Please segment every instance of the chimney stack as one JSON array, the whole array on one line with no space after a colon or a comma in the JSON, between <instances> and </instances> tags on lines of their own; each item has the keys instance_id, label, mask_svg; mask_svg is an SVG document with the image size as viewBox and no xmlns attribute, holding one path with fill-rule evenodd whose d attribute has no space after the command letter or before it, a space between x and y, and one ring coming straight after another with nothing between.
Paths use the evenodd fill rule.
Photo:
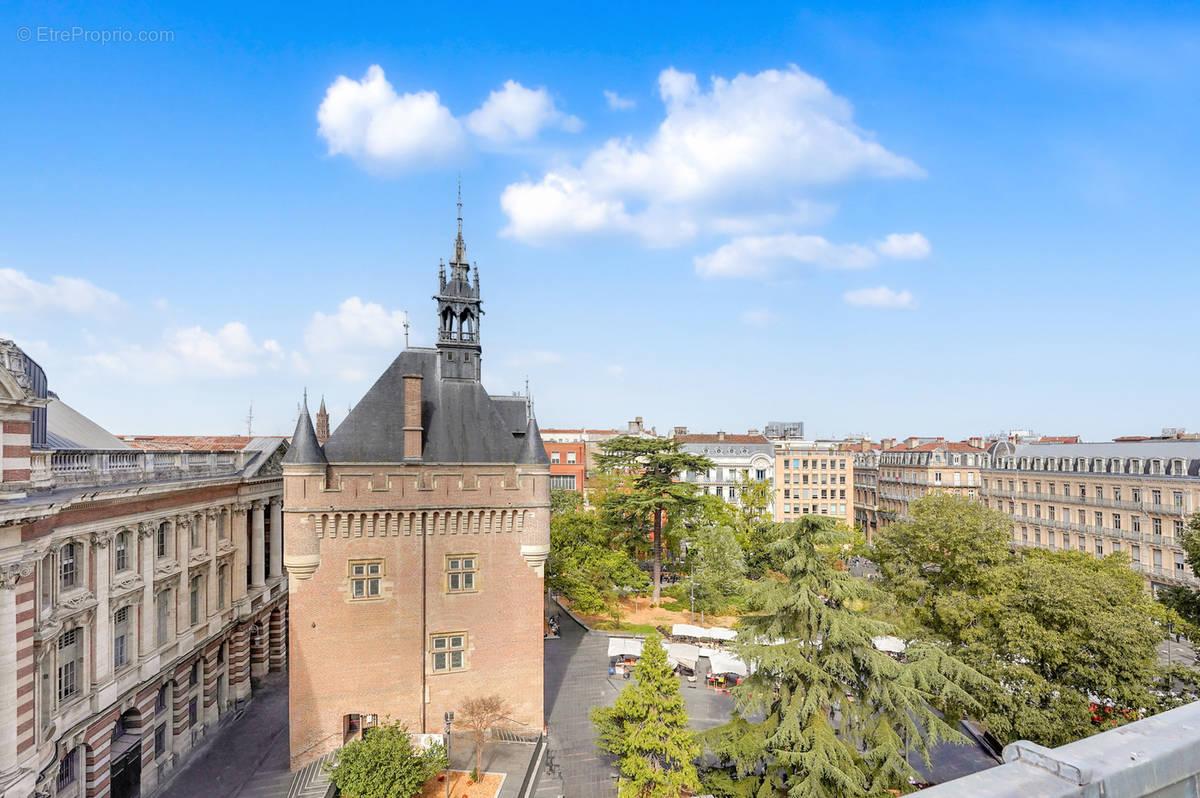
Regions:
<instances>
[{"instance_id":1,"label":"chimney stack","mask_svg":"<svg viewBox=\"0 0 1200 798\"><path fill-rule=\"evenodd\" d=\"M725 433L722 429L722 431L718 431L717 436L717 440L721 442L725 441Z\"/></svg>"},{"instance_id":2,"label":"chimney stack","mask_svg":"<svg viewBox=\"0 0 1200 798\"><path fill-rule=\"evenodd\" d=\"M404 374L403 379L403 403L404 411L403 444L404 456L406 460L419 460L422 455L422 439L423 435L422 418L422 386L423 376L419 374Z\"/></svg>"}]
</instances>

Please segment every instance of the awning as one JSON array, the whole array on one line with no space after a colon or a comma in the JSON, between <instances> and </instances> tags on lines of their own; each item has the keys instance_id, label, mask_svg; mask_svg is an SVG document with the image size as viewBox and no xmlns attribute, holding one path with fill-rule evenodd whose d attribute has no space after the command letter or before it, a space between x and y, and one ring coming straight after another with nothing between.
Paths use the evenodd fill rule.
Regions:
<instances>
[{"instance_id":1,"label":"awning","mask_svg":"<svg viewBox=\"0 0 1200 798\"><path fill-rule=\"evenodd\" d=\"M694 670L696 666L696 661L700 655L700 648L692 644L676 643L670 643L665 646L667 655L668 662L673 665L682 665L690 670Z\"/></svg>"},{"instance_id":2,"label":"awning","mask_svg":"<svg viewBox=\"0 0 1200 798\"><path fill-rule=\"evenodd\" d=\"M672 637L688 637L698 639L729 641L735 640L738 634L734 630L720 627L706 628L688 624L673 624L672 631Z\"/></svg>"},{"instance_id":3,"label":"awning","mask_svg":"<svg viewBox=\"0 0 1200 798\"><path fill-rule=\"evenodd\" d=\"M608 656L610 659L616 657L634 657L641 658L643 641L638 639L617 637L610 637L608 647Z\"/></svg>"},{"instance_id":4,"label":"awning","mask_svg":"<svg viewBox=\"0 0 1200 798\"><path fill-rule=\"evenodd\" d=\"M880 636L872 638L872 643L877 650L889 653L903 653L907 647L904 641L897 637L888 635L890 636Z\"/></svg>"},{"instance_id":5,"label":"awning","mask_svg":"<svg viewBox=\"0 0 1200 798\"><path fill-rule=\"evenodd\" d=\"M741 676L747 676L749 672L746 664L736 657L725 652L708 649L701 650L701 655L709 658L712 672L718 674L732 673Z\"/></svg>"}]
</instances>

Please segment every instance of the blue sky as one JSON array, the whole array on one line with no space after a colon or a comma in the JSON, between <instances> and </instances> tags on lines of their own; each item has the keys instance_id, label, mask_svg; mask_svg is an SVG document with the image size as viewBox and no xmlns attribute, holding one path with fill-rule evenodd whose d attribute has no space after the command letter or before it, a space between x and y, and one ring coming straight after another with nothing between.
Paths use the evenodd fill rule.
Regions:
<instances>
[{"instance_id":1,"label":"blue sky","mask_svg":"<svg viewBox=\"0 0 1200 798\"><path fill-rule=\"evenodd\" d=\"M437 262L452 252L456 176L463 175L467 255L481 267L485 385L495 394L521 389L528 375L543 426L615 426L638 414L657 427L744 430L774 418L805 420L809 433L962 436L1013 427L1098 438L1200 424L1194 319L1200 220L1200 13L1169 4L890 6L689 4L648 9L642 4L356 8L92 3L6 5L0 12L0 170L0 331L38 357L62 398L116 433L237 433L253 400L256 433L289 433L301 391L326 396L336 424L403 345L403 312L410 312L413 344L431 342ZM85 41L109 32L170 31L170 41Z\"/></svg>"}]
</instances>

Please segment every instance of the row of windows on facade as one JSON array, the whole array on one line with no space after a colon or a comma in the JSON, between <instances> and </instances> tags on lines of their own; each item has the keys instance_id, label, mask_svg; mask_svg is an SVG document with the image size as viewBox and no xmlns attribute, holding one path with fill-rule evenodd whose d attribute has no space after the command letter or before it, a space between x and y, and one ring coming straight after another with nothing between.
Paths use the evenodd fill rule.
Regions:
<instances>
[{"instance_id":1,"label":"row of windows on facade","mask_svg":"<svg viewBox=\"0 0 1200 798\"><path fill-rule=\"evenodd\" d=\"M700 472L682 471L679 478L683 481L689 481L694 476L696 481L707 482L733 482L746 481L750 479L751 469L741 468L715 468ZM763 481L767 479L767 469L753 469L755 481Z\"/></svg>"},{"instance_id":2,"label":"row of windows on facade","mask_svg":"<svg viewBox=\"0 0 1200 798\"><path fill-rule=\"evenodd\" d=\"M55 781L56 792L62 793L75 785L80 775L80 748L76 747L67 752L60 760L58 771ZM156 758L164 754L167 748L169 716L165 721L157 725L154 732L154 754ZM155 705L155 716L164 714L169 707L171 685L166 683L159 689ZM196 725L199 719L199 694L188 698L187 723L189 727ZM200 660L196 660L190 669L187 689L197 688L200 683ZM114 740L125 732L119 720L113 733ZM223 665L223 653L218 652L218 665Z\"/></svg>"},{"instance_id":3,"label":"row of windows on facade","mask_svg":"<svg viewBox=\"0 0 1200 798\"><path fill-rule=\"evenodd\" d=\"M1146 489L1139 487L1130 487L1128 495L1130 502L1141 503L1144 496L1148 495L1151 504L1161 505L1163 494L1162 489ZM1047 481L1048 496L1057 496L1058 485L1061 484L1061 496L1071 497L1071 482L1056 483ZM1183 491L1172 491L1173 506L1182 508L1185 504L1185 495ZM1123 501L1123 486L1111 486L1109 495L1113 501ZM1088 498L1088 484L1078 483L1076 496L1083 499ZM1104 485L1094 485L1093 497L1099 501L1105 498ZM1031 493L1029 480L1020 480L1020 493ZM1042 494L1042 481L1034 481L1032 494ZM1004 490L1005 480L995 479L992 484L996 490ZM1007 483L1007 490L1015 494L1017 481L1010 479ZM989 487L989 480L985 478L982 485L986 491Z\"/></svg>"},{"instance_id":4,"label":"row of windows on facade","mask_svg":"<svg viewBox=\"0 0 1200 798\"><path fill-rule=\"evenodd\" d=\"M566 454L566 464L577 464L576 452L572 451L568 451ZM550 460L551 464L560 464L560 452L558 451L551 450L550 455Z\"/></svg>"},{"instance_id":5,"label":"row of windows on facade","mask_svg":"<svg viewBox=\"0 0 1200 798\"><path fill-rule=\"evenodd\" d=\"M576 475L560 475L550 474L550 490L576 490Z\"/></svg>"},{"instance_id":6,"label":"row of windows on facade","mask_svg":"<svg viewBox=\"0 0 1200 798\"><path fill-rule=\"evenodd\" d=\"M1120 474L1140 474L1182 476L1188 476L1188 461L1183 458L1172 458L1168 460L1163 458L1057 458L1027 457L998 457L993 467L1003 470L1081 472Z\"/></svg>"},{"instance_id":7,"label":"row of windows on facade","mask_svg":"<svg viewBox=\"0 0 1200 798\"><path fill-rule=\"evenodd\" d=\"M1039 519L1044 517L1048 521L1060 520L1069 523L1073 522L1071 508L1061 508L1061 513L1056 513L1057 507L1047 505L1045 517L1043 515L1043 505L1034 504L1032 517L1029 512L1029 504L1022 502L1020 508L1022 517ZM1130 514L1130 531L1137 533L1143 532L1143 517ZM1123 514L1114 512L1111 516L1111 530L1119 531L1124 528ZM1153 516L1150 520L1152 534L1161 536L1163 532L1163 519ZM1176 539L1183 535L1185 525L1183 519L1173 519L1172 528ZM1101 511L1092 511L1092 519L1095 527L1104 527L1105 514ZM1085 525L1089 523L1087 510L1078 508L1076 518L1078 524ZM1007 505L1009 515L1016 515L1015 502L1009 501ZM1003 511L1005 502L996 501L996 509ZM989 500L984 499L985 506L990 506Z\"/></svg>"},{"instance_id":8,"label":"row of windows on facade","mask_svg":"<svg viewBox=\"0 0 1200 798\"><path fill-rule=\"evenodd\" d=\"M61 633L57 642L57 691L59 703L70 699L80 692L80 677L86 652L81 627L74 627ZM116 610L112 617L113 642L112 650L114 673L132 664L136 636L132 607L126 606ZM161 647L170 642L170 610L173 591L166 589L156 594L156 646ZM190 581L189 596L190 611L189 624L196 627L204 616L201 611L205 604L203 576L196 576ZM217 609L224 609L226 605L227 583L227 567L223 566L218 572L218 586Z\"/></svg>"},{"instance_id":9,"label":"row of windows on facade","mask_svg":"<svg viewBox=\"0 0 1200 798\"><path fill-rule=\"evenodd\" d=\"M846 489L830 489L807 488L798 490L783 489L783 498L788 499L797 498L806 500L810 499L846 499Z\"/></svg>"},{"instance_id":10,"label":"row of windows on facade","mask_svg":"<svg viewBox=\"0 0 1200 798\"><path fill-rule=\"evenodd\" d=\"M847 459L793 459L784 458L782 467L786 470L847 470Z\"/></svg>"},{"instance_id":11,"label":"row of windows on facade","mask_svg":"<svg viewBox=\"0 0 1200 798\"><path fill-rule=\"evenodd\" d=\"M783 510L785 514L790 514L805 515L810 514L833 515L845 516L846 512L846 504L823 504L815 505L783 504Z\"/></svg>"},{"instance_id":12,"label":"row of windows on facade","mask_svg":"<svg viewBox=\"0 0 1200 798\"><path fill-rule=\"evenodd\" d=\"M1187 572L1185 556L1182 552L1174 552L1174 571L1181 576L1186 576ZM1163 566L1163 549L1152 548L1152 567L1161 570ZM1128 552L1133 563L1141 563L1141 545L1131 544ZM1097 537L1093 537L1095 556L1105 556L1104 539ZM1087 552L1087 537L1079 533L1076 537L1076 545L1080 552ZM1118 553L1123 551L1122 542L1118 540L1111 540L1108 553ZM1046 544L1052 549L1056 547L1055 531L1047 530ZM1042 529L1033 529L1033 540L1036 545L1042 545L1043 541ZM1071 535L1064 532L1061 536L1062 547L1068 550L1071 546ZM1028 527L1022 526L1020 532L1022 542L1026 543L1030 542L1030 533Z\"/></svg>"},{"instance_id":13,"label":"row of windows on facade","mask_svg":"<svg viewBox=\"0 0 1200 798\"><path fill-rule=\"evenodd\" d=\"M951 453L947 456L939 452L884 452L880 458L881 465L911 465L924 466L930 463L938 464L947 462L953 466L964 465L968 467L983 466L985 462L984 456L972 454Z\"/></svg>"},{"instance_id":14,"label":"row of windows on facade","mask_svg":"<svg viewBox=\"0 0 1200 798\"><path fill-rule=\"evenodd\" d=\"M351 560L348 565L348 576L351 599L370 599L382 597L383 578L386 576L384 559ZM447 555L444 560L444 583L445 591L451 593L474 592L477 588L478 559L476 555Z\"/></svg>"},{"instance_id":15,"label":"row of windows on facade","mask_svg":"<svg viewBox=\"0 0 1200 798\"><path fill-rule=\"evenodd\" d=\"M811 474L811 484L830 485L846 485L846 475L829 474ZM810 484L810 474L796 474L794 481L792 474L785 473L783 484L789 484L806 485Z\"/></svg>"},{"instance_id":16,"label":"row of windows on facade","mask_svg":"<svg viewBox=\"0 0 1200 798\"><path fill-rule=\"evenodd\" d=\"M907 479L924 478L923 472L918 472L914 475L901 470L891 469L882 469L881 478L885 481L902 481ZM943 471L934 471L932 478L933 484L944 484ZM954 471L952 478L952 484L957 486L963 484L962 472ZM976 473L970 470L966 475L966 485L975 485Z\"/></svg>"}]
</instances>

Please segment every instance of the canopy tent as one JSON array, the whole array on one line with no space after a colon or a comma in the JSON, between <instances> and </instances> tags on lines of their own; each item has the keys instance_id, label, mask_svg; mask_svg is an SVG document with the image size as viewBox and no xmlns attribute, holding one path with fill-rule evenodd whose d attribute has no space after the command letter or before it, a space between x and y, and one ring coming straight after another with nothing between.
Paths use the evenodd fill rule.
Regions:
<instances>
[{"instance_id":1,"label":"canopy tent","mask_svg":"<svg viewBox=\"0 0 1200 798\"><path fill-rule=\"evenodd\" d=\"M695 670L696 666L696 661L700 655L700 648L692 644L676 643L670 643L665 646L668 660L669 663L676 666L681 665L690 670Z\"/></svg>"},{"instance_id":2,"label":"canopy tent","mask_svg":"<svg viewBox=\"0 0 1200 798\"><path fill-rule=\"evenodd\" d=\"M688 624L673 624L672 631L672 637L687 637L697 639L724 641L731 641L737 638L737 634L734 630L720 627L706 628Z\"/></svg>"},{"instance_id":3,"label":"canopy tent","mask_svg":"<svg viewBox=\"0 0 1200 798\"><path fill-rule=\"evenodd\" d=\"M618 657L632 657L641 658L643 641L639 639L617 637L610 637L608 645L608 656L610 659Z\"/></svg>"},{"instance_id":4,"label":"canopy tent","mask_svg":"<svg viewBox=\"0 0 1200 798\"><path fill-rule=\"evenodd\" d=\"M735 674L739 676L747 676L749 672L746 664L736 657L725 652L709 649L701 649L700 655L708 657L711 665L711 669L714 674Z\"/></svg>"},{"instance_id":5,"label":"canopy tent","mask_svg":"<svg viewBox=\"0 0 1200 798\"><path fill-rule=\"evenodd\" d=\"M888 653L903 653L907 647L904 641L897 637L888 635L889 636L879 636L872 638L872 643L877 650Z\"/></svg>"}]
</instances>

